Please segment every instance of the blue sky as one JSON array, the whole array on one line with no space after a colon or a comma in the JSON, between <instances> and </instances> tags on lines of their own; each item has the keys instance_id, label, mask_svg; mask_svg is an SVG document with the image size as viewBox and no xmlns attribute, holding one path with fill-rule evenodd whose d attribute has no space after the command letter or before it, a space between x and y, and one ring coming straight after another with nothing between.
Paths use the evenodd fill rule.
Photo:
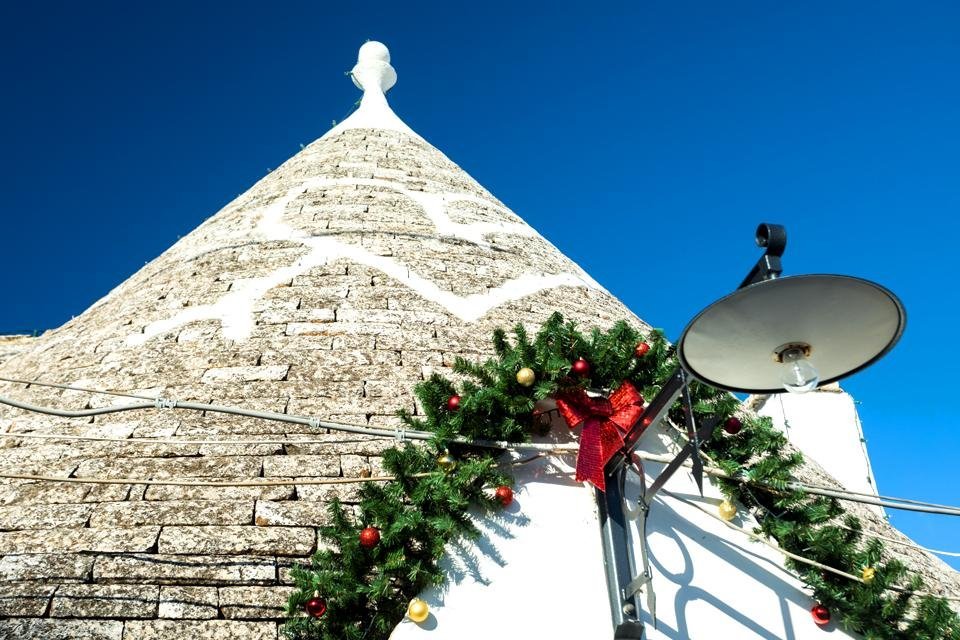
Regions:
<instances>
[{"instance_id":1,"label":"blue sky","mask_svg":"<svg viewBox=\"0 0 960 640\"><path fill-rule=\"evenodd\" d=\"M644 318L675 339L695 312L735 287L759 253L753 245L753 230L761 220L787 225L786 273L843 273L877 280L900 295L910 319L903 340L887 358L844 384L858 400L878 483L883 493L956 504L956 359L951 337L958 312L953 245L958 234L960 121L960 4L937 2L520 3L158 3L4 3L0 8L0 67L4 88L0 102L0 180L4 239L0 253L0 331L53 328L78 313L347 114L359 95L345 75L366 38L388 43L400 80L389 96L394 110ZM892 513L893 522L923 544L960 551L960 521L946 517Z\"/></svg>"}]
</instances>

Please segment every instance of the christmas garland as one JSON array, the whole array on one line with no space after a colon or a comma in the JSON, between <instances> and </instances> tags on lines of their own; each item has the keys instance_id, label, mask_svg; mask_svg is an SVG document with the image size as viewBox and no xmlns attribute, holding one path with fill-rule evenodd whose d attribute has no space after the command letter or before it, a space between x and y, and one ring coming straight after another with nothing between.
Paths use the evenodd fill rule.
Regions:
<instances>
[{"instance_id":1,"label":"christmas garland","mask_svg":"<svg viewBox=\"0 0 960 640\"><path fill-rule=\"evenodd\" d=\"M624 390L628 385L651 399L677 366L673 350L658 331L646 336L622 321L606 331L594 330L587 336L555 313L531 340L522 324L514 328L512 342L503 330L493 332L494 358L477 364L458 357L453 368L460 385L436 374L415 387L424 416L400 415L407 426L435 434L426 446L409 444L385 451L382 463L395 479L383 484L368 482L361 488L359 507L347 509L336 500L330 505L331 523L319 529L328 546L315 554L310 565L293 570L296 589L289 601L285 634L292 640L384 640L405 616L420 623L430 616L426 603L416 597L427 587L442 584L446 577L438 565L447 544L462 536L479 536L470 511L491 512L512 501L511 478L496 466L496 451L456 444L457 440L523 441L539 427L534 410L536 401L552 397L571 426L578 425L569 406L588 389ZM732 395L694 382L691 389L697 419L720 418L719 425L702 449L733 479L717 481L726 498L720 514L730 520L740 503L752 509L763 532L783 549L864 579L861 583L788 560L788 565L814 593L813 620L826 625L832 615L845 627L870 639L960 640L960 620L944 598L890 592L886 587L907 584L911 590L921 590L921 578L909 576L904 564L886 554L880 540L863 537L861 523L832 498L810 496L791 487L793 472L803 464L802 454L787 449L785 436L764 419L748 415L735 416L741 403ZM682 410L675 405L668 416L678 424L683 422ZM616 407L603 414L616 418ZM584 456L585 423L580 456Z\"/></svg>"}]
</instances>

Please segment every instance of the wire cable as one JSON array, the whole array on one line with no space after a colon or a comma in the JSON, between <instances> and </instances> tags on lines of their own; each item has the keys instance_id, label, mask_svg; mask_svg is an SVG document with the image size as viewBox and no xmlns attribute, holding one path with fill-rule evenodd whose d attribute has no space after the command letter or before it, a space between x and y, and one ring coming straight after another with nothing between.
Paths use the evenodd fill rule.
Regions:
<instances>
[{"instance_id":1,"label":"wire cable","mask_svg":"<svg viewBox=\"0 0 960 640\"><path fill-rule=\"evenodd\" d=\"M381 429L320 420L315 418L203 403L183 402L116 392L105 392L58 384L36 382L0 377L0 381L29 385L34 384L82 392L103 393L125 397L144 398L153 401L78 411L50 408L23 402L0 395L0 403L28 411L62 417L86 417L133 410L168 408L220 413L298 424L383 438L429 440L434 434L425 431ZM846 490L795 482L787 484L789 488L817 495L895 509L953 516L960 516L960 507L920 502L915 500L887 497L881 497ZM562 451L574 450L574 446L537 443L512 443L497 441L457 439L453 441L476 446L514 450ZM752 483L744 478L734 477L715 467L705 467L704 471L711 475L749 484L768 491L777 489L758 483ZM647 454L640 457L651 461L670 462L670 456L653 456ZM237 444L229 441L205 441L210 444ZM13 437L18 435L7 433L0 436ZM131 441L131 439L119 439L116 441ZM86 437L74 436L74 440Z\"/></svg>"},{"instance_id":2,"label":"wire cable","mask_svg":"<svg viewBox=\"0 0 960 640\"><path fill-rule=\"evenodd\" d=\"M12 432L0 433L0 438L19 439L38 439L54 441L107 442L125 444L195 445L253 445L266 444L289 445L304 445L311 444L322 445L345 444L368 442L370 438L357 438L331 440L299 439L289 439L221 440L200 440L165 438L130 438L99 436L82 436L51 434L43 434ZM375 439L396 439L392 436L370 436Z\"/></svg>"},{"instance_id":3,"label":"wire cable","mask_svg":"<svg viewBox=\"0 0 960 640\"><path fill-rule=\"evenodd\" d=\"M25 480L81 484L124 484L162 486L221 487L261 487L307 485L326 485L393 481L397 476L340 477L279 479L274 480L226 481L188 479L171 479L161 480L137 478L57 477L34 474L16 474L0 473L2 479ZM526 458L508 461L507 466L518 466L528 464L542 457L543 453L538 453ZM406 477L423 478L437 472L418 472Z\"/></svg>"},{"instance_id":4,"label":"wire cable","mask_svg":"<svg viewBox=\"0 0 960 640\"><path fill-rule=\"evenodd\" d=\"M159 480L139 478L106 478L84 477L60 477L29 474L14 474L0 473L0 478L6 479L81 484L105 484L175 486L206 487L263 487L305 485L325 485L388 481L395 480L394 476L379 476L348 478L339 477L329 478L310 478L267 480L247 481L213 481L186 479L179 479ZM427 477L428 473L411 474L411 477Z\"/></svg>"},{"instance_id":5,"label":"wire cable","mask_svg":"<svg viewBox=\"0 0 960 640\"><path fill-rule=\"evenodd\" d=\"M832 526L851 531L858 531L861 535L874 538L896 544L901 546L926 552L931 554L942 555L953 557L960 557L960 552L952 552L924 547L920 545L886 536L864 529L856 530L841 523L833 523Z\"/></svg>"},{"instance_id":6,"label":"wire cable","mask_svg":"<svg viewBox=\"0 0 960 640\"><path fill-rule=\"evenodd\" d=\"M154 398L117 392L104 392L57 384L55 388L92 393L106 393L110 395L150 400L143 402L80 410L67 410L31 404L0 395L0 403L30 412L69 418L89 417L136 410L155 409L178 409L227 414L302 425L312 427L385 438L409 439L426 441L433 438L434 434L426 431L399 429L382 429L322 420L316 418L264 411L252 410L231 406L192 402L185 402L158 397ZM450 441L486 448L549 451L570 449L570 445L557 445L541 443L515 443L502 441L474 440L457 438ZM55 386L50 383L41 383L0 377L2 381L28 385Z\"/></svg>"},{"instance_id":7,"label":"wire cable","mask_svg":"<svg viewBox=\"0 0 960 640\"><path fill-rule=\"evenodd\" d=\"M787 485L789 489L803 491L807 493L867 504L883 506L887 508L955 516L960 516L960 507L929 504L913 501L893 502L859 495L855 492L829 488L797 482L792 482ZM713 466L704 466L704 474L746 484L766 491L779 492L776 488L738 476L732 476L721 469ZM674 459L672 455L651 454L639 451L635 452L641 459L655 462L668 463ZM691 467L690 463L686 462L683 467Z\"/></svg>"},{"instance_id":8,"label":"wire cable","mask_svg":"<svg viewBox=\"0 0 960 640\"><path fill-rule=\"evenodd\" d=\"M718 515L713 513L690 500L667 490L662 489L667 495L700 511L723 524L729 528L738 531L780 553L790 559L857 582L867 583L862 577L854 575L788 551L771 542L763 536L724 520ZM937 597L952 601L960 601L960 596L941 595L922 591L917 591L898 585L889 585L884 589L921 597L928 596ZM789 570L782 566L783 571L789 574Z\"/></svg>"}]
</instances>

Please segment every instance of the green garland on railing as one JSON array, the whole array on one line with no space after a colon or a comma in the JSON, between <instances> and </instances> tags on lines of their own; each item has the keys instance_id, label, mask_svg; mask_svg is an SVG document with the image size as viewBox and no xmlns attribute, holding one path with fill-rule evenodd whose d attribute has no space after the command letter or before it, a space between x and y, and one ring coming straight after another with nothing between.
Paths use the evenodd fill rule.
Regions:
<instances>
[{"instance_id":1,"label":"green garland on railing","mask_svg":"<svg viewBox=\"0 0 960 640\"><path fill-rule=\"evenodd\" d=\"M594 330L587 336L555 313L531 341L522 324L515 328L512 342L501 329L493 333L495 357L478 364L458 357L453 368L462 381L457 385L437 374L414 388L425 415L400 414L407 426L436 434L425 446L406 445L384 452L384 467L397 479L384 483L364 483L357 510L332 502L330 524L319 529L328 546L315 554L311 565L293 570L296 589L289 602L285 635L294 640L384 640L405 615L418 620L429 615L422 601L407 605L429 586L442 584L446 578L439 566L446 545L461 536L476 537L480 533L471 520L470 509L493 512L510 499L510 477L497 468L493 452L455 444L454 439L523 441L534 428L534 402L574 388L612 389L629 380L647 398L652 398L677 365L673 350L658 331L646 336L622 321L606 331ZM762 531L787 551L870 580L864 584L788 560L789 565L841 625L870 639L960 640L960 620L944 598L915 596L886 590L892 584L921 590L920 577L908 578L906 567L897 560L886 560L882 542L862 536L860 520L844 511L835 499L809 496L790 487L794 471L804 462L801 454L787 450L785 437L765 419L741 414L742 427L736 434L726 433L722 425L740 409L739 401L731 395L696 383L690 386L698 419L718 417L720 424L702 449L730 475L750 482L718 481L725 496L755 509ZM589 363L588 375L573 374L570 364L581 357ZM683 420L678 406L671 408L671 419Z\"/></svg>"}]
</instances>

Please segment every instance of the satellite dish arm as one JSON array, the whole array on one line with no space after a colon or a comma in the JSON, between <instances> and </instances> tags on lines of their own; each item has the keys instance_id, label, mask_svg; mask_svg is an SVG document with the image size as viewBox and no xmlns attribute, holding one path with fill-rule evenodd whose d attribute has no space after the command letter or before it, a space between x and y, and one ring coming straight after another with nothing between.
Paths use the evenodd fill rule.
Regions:
<instances>
[{"instance_id":1,"label":"satellite dish arm","mask_svg":"<svg viewBox=\"0 0 960 640\"><path fill-rule=\"evenodd\" d=\"M759 247L767 249L764 254L743 281L738 288L742 288L763 281L779 277L782 272L781 257L785 251L787 239L785 227L781 225L768 223L761 223L758 227L756 233L756 242Z\"/></svg>"}]
</instances>

